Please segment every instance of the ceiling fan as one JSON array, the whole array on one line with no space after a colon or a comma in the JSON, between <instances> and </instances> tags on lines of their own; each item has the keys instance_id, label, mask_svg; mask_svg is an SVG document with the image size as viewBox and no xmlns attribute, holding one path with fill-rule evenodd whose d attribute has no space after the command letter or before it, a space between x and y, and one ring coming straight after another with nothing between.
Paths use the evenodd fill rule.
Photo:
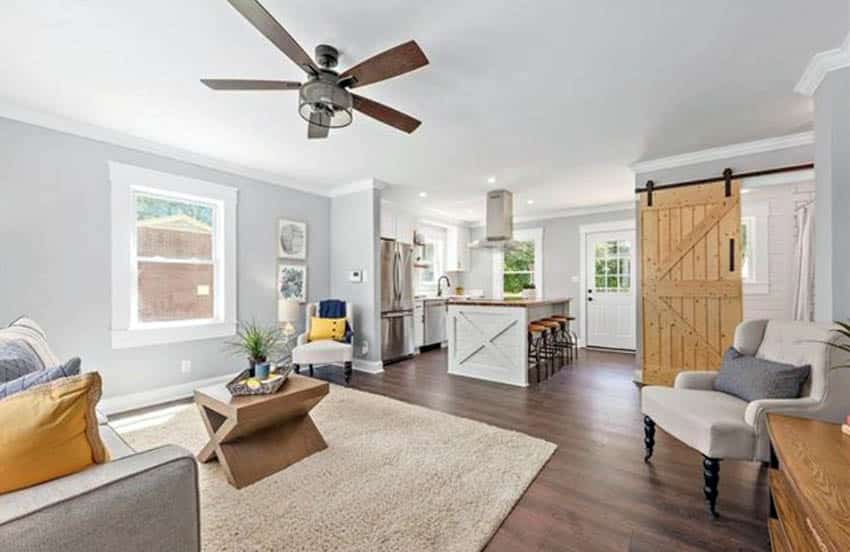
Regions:
<instances>
[{"instance_id":1,"label":"ceiling fan","mask_svg":"<svg viewBox=\"0 0 850 552\"><path fill-rule=\"evenodd\" d=\"M331 45L321 44L315 48L315 63L295 40L257 0L227 0L230 4L281 51L308 75L306 83L272 80L211 79L201 79L202 83L214 90L243 91L249 90L260 91L299 90L299 114L308 123L308 139L327 138L330 128L342 128L352 123L352 109L405 132L412 133L421 125L420 121L390 107L350 92L349 90L398 76L427 65L429 61L415 41L409 41L378 54L352 67L340 74L333 70L338 61L339 51Z\"/></svg>"}]
</instances>

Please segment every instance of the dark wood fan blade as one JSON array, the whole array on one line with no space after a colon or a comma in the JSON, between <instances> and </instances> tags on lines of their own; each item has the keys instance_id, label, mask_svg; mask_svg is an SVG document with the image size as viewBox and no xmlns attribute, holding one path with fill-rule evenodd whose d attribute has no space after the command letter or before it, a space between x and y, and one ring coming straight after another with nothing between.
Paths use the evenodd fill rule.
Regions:
<instances>
[{"instance_id":1,"label":"dark wood fan blade","mask_svg":"<svg viewBox=\"0 0 850 552\"><path fill-rule=\"evenodd\" d=\"M298 90L302 84L292 81L258 80L228 79L201 79L201 82L213 90L231 90L235 91L246 90L258 90L262 91L275 90Z\"/></svg>"},{"instance_id":2,"label":"dark wood fan blade","mask_svg":"<svg viewBox=\"0 0 850 552\"><path fill-rule=\"evenodd\" d=\"M227 0L231 5L241 14L262 34L280 49L287 56L307 73L313 75L318 74L319 69L310 57L274 17L256 0Z\"/></svg>"},{"instance_id":3,"label":"dark wood fan blade","mask_svg":"<svg viewBox=\"0 0 850 552\"><path fill-rule=\"evenodd\" d=\"M370 58L349 69L340 75L340 80L351 79L350 87L354 88L363 86L401 75L427 65L429 62L424 53L415 41L410 41L385 51Z\"/></svg>"},{"instance_id":4,"label":"dark wood fan blade","mask_svg":"<svg viewBox=\"0 0 850 552\"><path fill-rule=\"evenodd\" d=\"M329 131L330 115L323 112L313 112L310 117L310 122L308 126L308 139L320 139L328 137Z\"/></svg>"},{"instance_id":5,"label":"dark wood fan blade","mask_svg":"<svg viewBox=\"0 0 850 552\"><path fill-rule=\"evenodd\" d=\"M364 114L381 122L394 127L407 133L412 133L421 125L421 121L385 105L352 93L354 108Z\"/></svg>"}]
</instances>

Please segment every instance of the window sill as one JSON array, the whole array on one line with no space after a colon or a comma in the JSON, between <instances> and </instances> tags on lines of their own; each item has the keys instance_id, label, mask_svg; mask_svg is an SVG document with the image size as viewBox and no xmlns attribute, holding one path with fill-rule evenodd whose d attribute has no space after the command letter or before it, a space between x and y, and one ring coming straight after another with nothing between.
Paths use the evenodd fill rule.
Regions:
<instances>
[{"instance_id":1,"label":"window sill","mask_svg":"<svg viewBox=\"0 0 850 552\"><path fill-rule=\"evenodd\" d=\"M236 324L231 322L219 323L204 324L159 328L124 330L115 330L111 331L112 349L121 349L190 341L234 336L236 332Z\"/></svg>"}]
</instances>

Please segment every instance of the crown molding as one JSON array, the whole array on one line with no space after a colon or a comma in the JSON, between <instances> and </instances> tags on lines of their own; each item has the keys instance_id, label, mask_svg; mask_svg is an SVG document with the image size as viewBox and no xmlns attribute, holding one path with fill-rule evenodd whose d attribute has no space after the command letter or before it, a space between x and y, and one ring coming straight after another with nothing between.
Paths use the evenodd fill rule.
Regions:
<instances>
[{"instance_id":1,"label":"crown molding","mask_svg":"<svg viewBox=\"0 0 850 552\"><path fill-rule=\"evenodd\" d=\"M828 72L843 68L850 67L850 34L848 34L841 46L841 47L816 54L812 57L802 76L796 86L794 90L799 94L807 96L813 96Z\"/></svg>"},{"instance_id":2,"label":"crown molding","mask_svg":"<svg viewBox=\"0 0 850 552\"><path fill-rule=\"evenodd\" d=\"M330 197L336 197L367 190L383 190L385 186L383 182L374 178L368 178L359 180L331 189L325 194Z\"/></svg>"},{"instance_id":3,"label":"crown molding","mask_svg":"<svg viewBox=\"0 0 850 552\"><path fill-rule=\"evenodd\" d=\"M260 170L153 141L100 126L78 121L58 115L31 109L0 98L0 117L120 147L160 156L214 170L292 189L319 196L330 197L329 192L280 174Z\"/></svg>"},{"instance_id":4,"label":"crown molding","mask_svg":"<svg viewBox=\"0 0 850 552\"><path fill-rule=\"evenodd\" d=\"M797 171L778 173L746 178L742 179L742 189L750 189L789 184L794 184L804 182L813 182L815 179L815 169L805 169Z\"/></svg>"},{"instance_id":5,"label":"crown molding","mask_svg":"<svg viewBox=\"0 0 850 552\"><path fill-rule=\"evenodd\" d=\"M799 133L707 149L694 152L639 162L634 164L630 168L638 174L720 160L736 157L763 153L795 147L814 144L815 138L813 131Z\"/></svg>"},{"instance_id":6,"label":"crown molding","mask_svg":"<svg viewBox=\"0 0 850 552\"><path fill-rule=\"evenodd\" d=\"M635 200L629 201L581 207L578 207L548 212L543 214L514 217L513 222L517 224L539 221L604 213L621 211L634 210L636 205ZM485 221L479 220L470 224L471 227L481 227L485 225Z\"/></svg>"}]
</instances>

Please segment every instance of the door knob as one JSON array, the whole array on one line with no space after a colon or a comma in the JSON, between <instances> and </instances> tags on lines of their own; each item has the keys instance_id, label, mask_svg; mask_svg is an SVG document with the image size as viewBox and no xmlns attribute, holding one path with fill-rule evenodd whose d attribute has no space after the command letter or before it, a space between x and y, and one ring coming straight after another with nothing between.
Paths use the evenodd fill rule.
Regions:
<instances>
[{"instance_id":1,"label":"door knob","mask_svg":"<svg viewBox=\"0 0 850 552\"><path fill-rule=\"evenodd\" d=\"M588 302L592 302L593 300L593 298L592 297L588 297L587 300Z\"/></svg>"}]
</instances>

